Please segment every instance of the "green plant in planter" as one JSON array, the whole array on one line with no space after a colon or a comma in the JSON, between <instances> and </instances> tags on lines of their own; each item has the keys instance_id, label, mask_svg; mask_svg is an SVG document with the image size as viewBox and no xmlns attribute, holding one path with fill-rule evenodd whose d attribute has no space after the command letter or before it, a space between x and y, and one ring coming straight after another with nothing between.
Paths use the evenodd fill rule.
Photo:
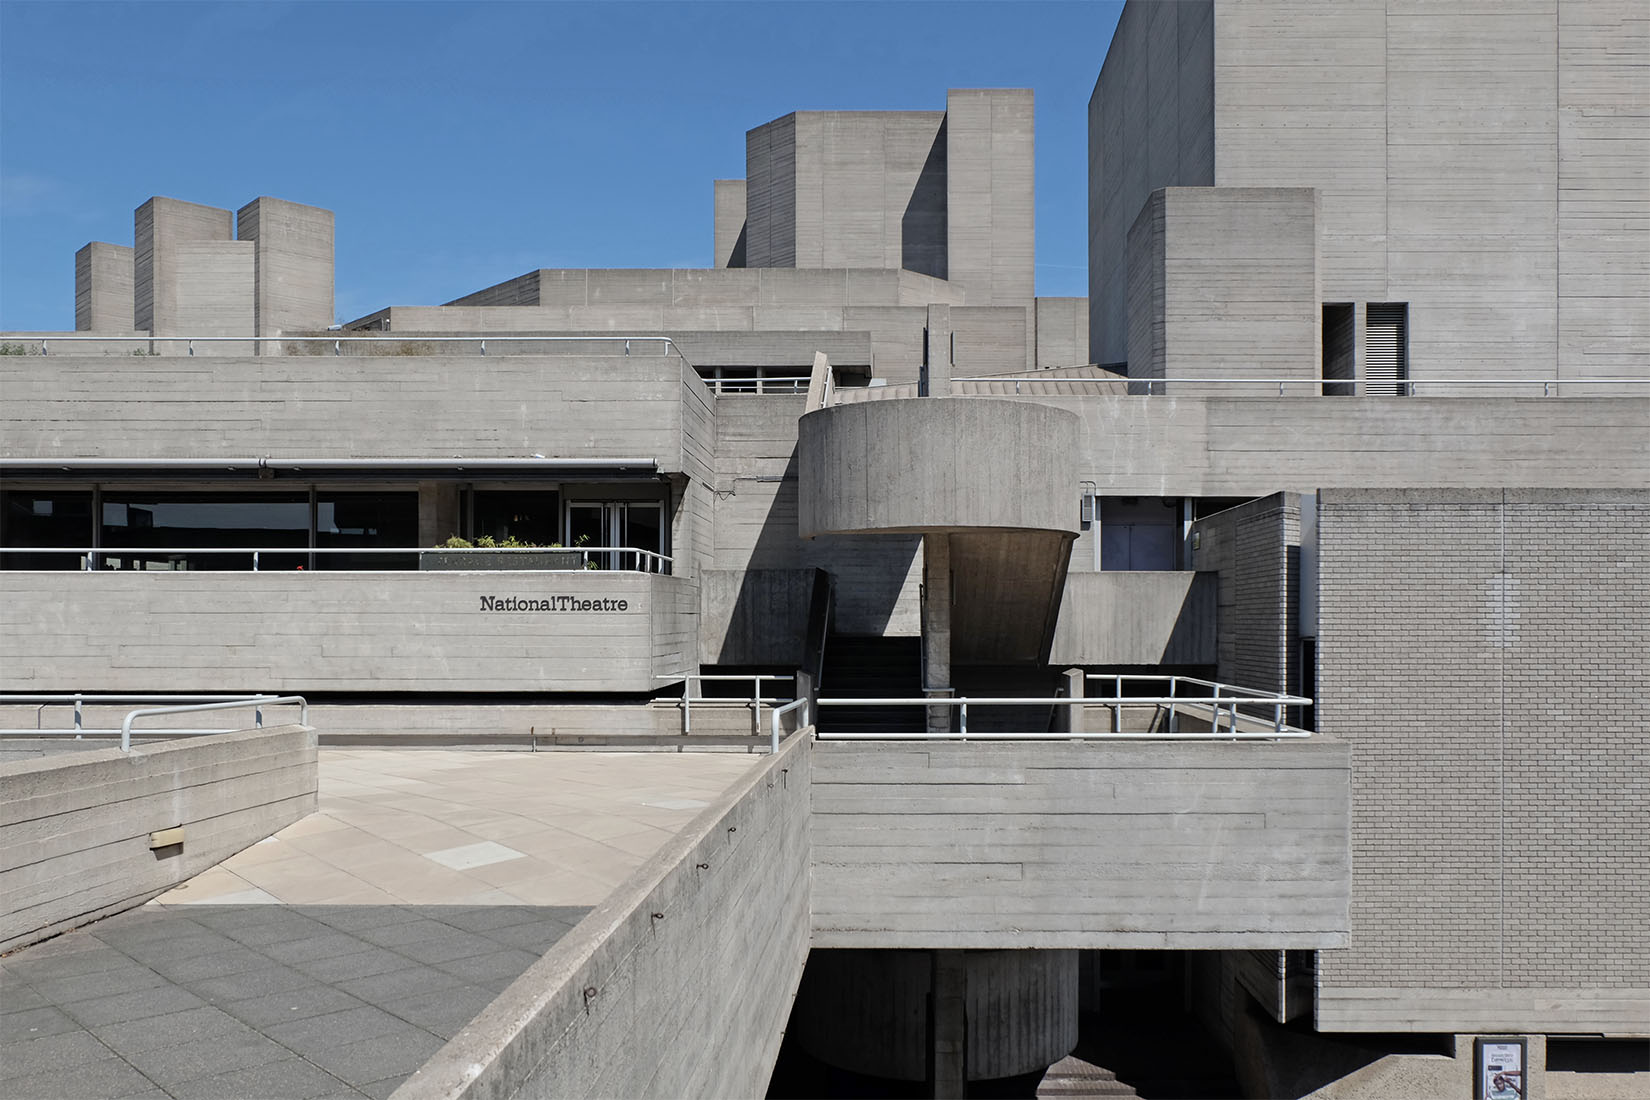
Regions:
<instances>
[{"instance_id":1,"label":"green plant in planter","mask_svg":"<svg viewBox=\"0 0 1650 1100\"><path fill-rule=\"evenodd\" d=\"M473 541L454 534L437 545L437 549L564 549L563 543L540 544L521 540L514 536L507 536L501 539L488 535L480 536Z\"/></svg>"}]
</instances>

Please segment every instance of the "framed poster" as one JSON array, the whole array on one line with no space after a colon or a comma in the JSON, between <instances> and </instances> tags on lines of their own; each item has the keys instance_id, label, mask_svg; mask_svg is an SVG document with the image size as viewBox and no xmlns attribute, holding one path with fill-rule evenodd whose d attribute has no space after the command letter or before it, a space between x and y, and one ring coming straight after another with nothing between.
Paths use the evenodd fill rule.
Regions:
<instances>
[{"instance_id":1,"label":"framed poster","mask_svg":"<svg viewBox=\"0 0 1650 1100\"><path fill-rule=\"evenodd\" d=\"M1526 1040L1522 1038L1479 1038L1474 1040L1475 1087L1475 1100L1526 1100L1526 1083L1525 1066Z\"/></svg>"}]
</instances>

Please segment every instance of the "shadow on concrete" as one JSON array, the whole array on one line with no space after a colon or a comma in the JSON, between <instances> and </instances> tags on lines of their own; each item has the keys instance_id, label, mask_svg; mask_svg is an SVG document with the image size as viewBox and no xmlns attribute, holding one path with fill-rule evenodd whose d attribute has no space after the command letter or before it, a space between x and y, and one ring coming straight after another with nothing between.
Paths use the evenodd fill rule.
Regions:
<instances>
[{"instance_id":1,"label":"shadow on concrete","mask_svg":"<svg viewBox=\"0 0 1650 1100\"><path fill-rule=\"evenodd\" d=\"M947 124L942 120L901 220L902 268L942 279L948 278Z\"/></svg>"},{"instance_id":2,"label":"shadow on concrete","mask_svg":"<svg viewBox=\"0 0 1650 1100\"><path fill-rule=\"evenodd\" d=\"M793 450L753 545L747 569L737 574L737 588L728 598L727 621L737 628L727 631L719 648L706 647L700 658L705 664L794 668L801 661L815 569L823 569L837 580L836 630L842 633L878 636L887 632L921 543L920 535L824 536L804 541L798 539L798 457ZM716 593L709 593L708 604L715 605Z\"/></svg>"}]
</instances>

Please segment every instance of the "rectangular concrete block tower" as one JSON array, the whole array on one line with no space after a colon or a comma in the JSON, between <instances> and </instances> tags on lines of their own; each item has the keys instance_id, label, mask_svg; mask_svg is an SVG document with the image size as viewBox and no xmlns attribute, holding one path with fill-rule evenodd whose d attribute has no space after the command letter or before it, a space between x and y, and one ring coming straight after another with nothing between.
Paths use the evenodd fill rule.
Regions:
<instances>
[{"instance_id":1,"label":"rectangular concrete block tower","mask_svg":"<svg viewBox=\"0 0 1650 1100\"><path fill-rule=\"evenodd\" d=\"M1157 378L1317 378L1320 335L1317 192L1309 188L1163 188L1150 196L1128 236L1128 359L1131 376ZM1312 390L1296 387L1300 396Z\"/></svg>"},{"instance_id":2,"label":"rectangular concrete block tower","mask_svg":"<svg viewBox=\"0 0 1650 1100\"><path fill-rule=\"evenodd\" d=\"M237 212L237 234L240 241L253 244L255 289L254 322L258 336L326 329L334 320L334 214L329 210L268 197L258 197Z\"/></svg>"},{"instance_id":3,"label":"rectangular concrete block tower","mask_svg":"<svg viewBox=\"0 0 1650 1100\"><path fill-rule=\"evenodd\" d=\"M102 242L90 242L77 252L75 258L75 326L77 331L110 332L130 332L133 328L133 312L134 248Z\"/></svg>"},{"instance_id":4,"label":"rectangular concrete block tower","mask_svg":"<svg viewBox=\"0 0 1650 1100\"><path fill-rule=\"evenodd\" d=\"M912 111L796 112L747 133L747 266L755 267L904 269L939 277L946 276L946 148L943 112Z\"/></svg>"},{"instance_id":5,"label":"rectangular concrete block tower","mask_svg":"<svg viewBox=\"0 0 1650 1100\"><path fill-rule=\"evenodd\" d=\"M714 181L714 237L712 266L716 268L741 268L746 266L746 225L747 183L744 179Z\"/></svg>"},{"instance_id":6,"label":"rectangular concrete block tower","mask_svg":"<svg viewBox=\"0 0 1650 1100\"><path fill-rule=\"evenodd\" d=\"M181 250L185 244L197 245L191 254L191 295L204 291L215 293L192 276L201 274L200 264L206 253L198 246L209 243L224 247L223 262L234 268L237 262L230 258L246 251L247 274L250 279L251 251L237 247L233 240L233 216L228 210L157 196L137 208L134 215L134 292L133 321L136 329L159 333L180 333L192 310L187 310L179 279Z\"/></svg>"},{"instance_id":7,"label":"rectangular concrete block tower","mask_svg":"<svg viewBox=\"0 0 1650 1100\"><path fill-rule=\"evenodd\" d=\"M946 182L948 278L967 289L967 305L1031 306L1035 290L1034 135L1034 95L1029 89L949 90L946 119Z\"/></svg>"}]
</instances>

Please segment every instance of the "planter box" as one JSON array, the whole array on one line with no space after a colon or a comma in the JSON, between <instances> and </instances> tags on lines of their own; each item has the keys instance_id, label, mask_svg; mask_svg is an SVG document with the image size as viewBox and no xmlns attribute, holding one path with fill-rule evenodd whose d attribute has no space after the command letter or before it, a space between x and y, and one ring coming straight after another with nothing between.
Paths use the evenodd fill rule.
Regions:
<instances>
[{"instance_id":1,"label":"planter box","mask_svg":"<svg viewBox=\"0 0 1650 1100\"><path fill-rule=\"evenodd\" d=\"M543 549L543 550L497 551L432 550L420 552L418 567L422 570L467 571L527 570L582 570L584 566L584 554L576 550Z\"/></svg>"}]
</instances>

